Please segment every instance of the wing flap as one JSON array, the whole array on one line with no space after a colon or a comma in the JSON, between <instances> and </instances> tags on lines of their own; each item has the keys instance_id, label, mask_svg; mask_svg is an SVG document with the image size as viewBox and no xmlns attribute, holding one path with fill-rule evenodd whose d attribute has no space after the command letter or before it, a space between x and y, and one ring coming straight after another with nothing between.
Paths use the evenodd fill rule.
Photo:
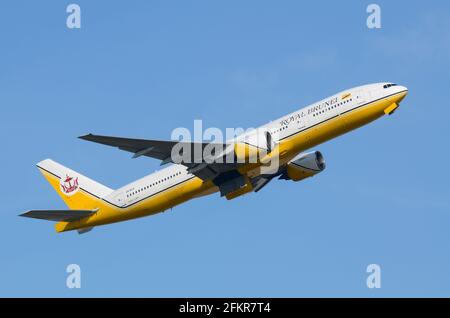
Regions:
<instances>
[{"instance_id":1,"label":"wing flap","mask_svg":"<svg viewBox=\"0 0 450 318\"><path fill-rule=\"evenodd\" d=\"M56 222L62 221L69 222L78 220L89 216L97 212L95 210L31 210L19 215L25 217L40 219L52 221L58 221Z\"/></svg>"}]
</instances>

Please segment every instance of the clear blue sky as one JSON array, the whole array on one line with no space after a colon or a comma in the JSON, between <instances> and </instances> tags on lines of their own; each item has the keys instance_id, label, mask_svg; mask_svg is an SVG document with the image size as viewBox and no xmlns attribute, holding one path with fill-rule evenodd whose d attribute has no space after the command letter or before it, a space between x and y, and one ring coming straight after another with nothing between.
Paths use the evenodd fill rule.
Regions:
<instances>
[{"instance_id":1,"label":"clear blue sky","mask_svg":"<svg viewBox=\"0 0 450 318\"><path fill-rule=\"evenodd\" d=\"M76 1L82 8L82 29L70 31L66 26L66 7L70 2L56 1L3 1L0 5L0 133L2 137L1 173L0 296L371 296L450 296L450 271L449 134L450 6L448 1L376 1L382 8L382 30L369 30L366 25L368 1ZM76 139L80 134L93 133L168 140L174 127L192 127L194 119L202 119L208 127L254 127L344 89L377 81L392 81L407 86L411 92L397 113L316 148L326 156L327 169L316 177L301 183L274 181L261 192L227 202L216 195L188 202L164 214L98 228L82 236L74 232L55 234L53 223L16 217L28 209L63 209L65 205L36 169L35 163L49 157L114 188L155 171L160 163L147 157L131 160L129 153ZM366 287L366 265L378 263L382 270L382 289L370 290ZM78 263L82 270L82 289L66 289L66 265Z\"/></svg>"}]
</instances>

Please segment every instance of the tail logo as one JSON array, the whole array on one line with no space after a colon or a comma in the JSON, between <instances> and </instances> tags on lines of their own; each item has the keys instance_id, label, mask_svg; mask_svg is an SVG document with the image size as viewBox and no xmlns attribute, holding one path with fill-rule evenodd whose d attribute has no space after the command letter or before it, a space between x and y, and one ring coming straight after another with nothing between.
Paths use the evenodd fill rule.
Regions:
<instances>
[{"instance_id":1,"label":"tail logo","mask_svg":"<svg viewBox=\"0 0 450 318\"><path fill-rule=\"evenodd\" d=\"M70 176L66 174L66 178L62 178L60 183L61 189L66 195L72 195L76 193L79 188L78 179L78 177L75 178Z\"/></svg>"}]
</instances>

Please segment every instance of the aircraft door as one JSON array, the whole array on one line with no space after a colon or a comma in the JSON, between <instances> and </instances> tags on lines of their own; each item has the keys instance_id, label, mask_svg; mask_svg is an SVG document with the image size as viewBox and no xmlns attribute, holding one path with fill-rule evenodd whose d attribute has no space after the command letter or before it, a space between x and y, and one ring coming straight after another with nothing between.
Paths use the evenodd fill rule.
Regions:
<instances>
[{"instance_id":1,"label":"aircraft door","mask_svg":"<svg viewBox=\"0 0 450 318\"><path fill-rule=\"evenodd\" d=\"M308 116L304 113L302 113L297 120L297 127L298 131L300 131L304 129L308 126Z\"/></svg>"},{"instance_id":2,"label":"aircraft door","mask_svg":"<svg viewBox=\"0 0 450 318\"><path fill-rule=\"evenodd\" d=\"M125 201L125 197L123 192L121 192L116 195L115 195L113 200L116 205L121 207L125 206L126 202Z\"/></svg>"},{"instance_id":3,"label":"aircraft door","mask_svg":"<svg viewBox=\"0 0 450 318\"><path fill-rule=\"evenodd\" d=\"M356 102L358 106L363 104L367 102L370 96L368 95L371 94L367 91L363 89L362 89L356 92Z\"/></svg>"}]
</instances>

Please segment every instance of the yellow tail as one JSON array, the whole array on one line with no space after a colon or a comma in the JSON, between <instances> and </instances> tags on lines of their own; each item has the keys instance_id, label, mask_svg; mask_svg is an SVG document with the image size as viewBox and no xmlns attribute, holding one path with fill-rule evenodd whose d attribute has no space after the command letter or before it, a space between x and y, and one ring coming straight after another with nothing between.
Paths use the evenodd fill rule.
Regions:
<instances>
[{"instance_id":1,"label":"yellow tail","mask_svg":"<svg viewBox=\"0 0 450 318\"><path fill-rule=\"evenodd\" d=\"M100 210L106 207L105 201L101 200L112 194L115 191L111 189L60 164L50 159L46 159L38 163L37 166L41 172L65 203L71 210ZM56 224L56 230L59 232L65 230L70 222L60 222ZM84 223L81 221L80 225Z\"/></svg>"}]
</instances>

